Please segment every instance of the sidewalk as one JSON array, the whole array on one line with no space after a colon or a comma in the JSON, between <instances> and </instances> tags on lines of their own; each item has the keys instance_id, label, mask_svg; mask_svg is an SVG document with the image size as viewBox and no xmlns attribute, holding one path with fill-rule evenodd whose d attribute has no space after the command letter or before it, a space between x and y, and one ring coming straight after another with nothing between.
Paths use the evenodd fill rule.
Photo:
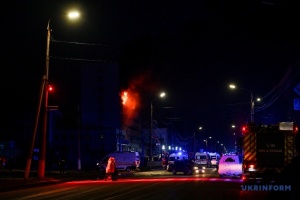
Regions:
<instances>
[{"instance_id":1,"label":"sidewalk","mask_svg":"<svg viewBox=\"0 0 300 200\"><path fill-rule=\"evenodd\" d=\"M96 170L86 171L66 170L65 173L61 174L57 171L46 172L44 178L40 180L37 176L37 172L36 171L30 172L29 178L27 179L24 178L25 173L24 170L19 170L15 169L11 171L7 169L0 169L0 192L2 192L21 188L32 187L38 184L39 185L55 184L57 183L76 180L96 180L98 175L98 173Z\"/></svg>"},{"instance_id":2,"label":"sidewalk","mask_svg":"<svg viewBox=\"0 0 300 200\"><path fill-rule=\"evenodd\" d=\"M66 170L64 174L61 174L57 171L46 172L44 179L38 179L36 171L31 172L29 178L25 180L24 175L25 175L24 170L19 170L15 169L10 172L8 169L0 169L0 192L10 191L13 190L23 188L33 187L37 185L44 185L55 184L69 181L82 180L92 180L103 179L104 174L99 177L99 173L95 170L86 171ZM120 172L119 176L120 178L125 177L148 177L158 175L169 175L170 173L163 169L153 169L149 171Z\"/></svg>"}]
</instances>

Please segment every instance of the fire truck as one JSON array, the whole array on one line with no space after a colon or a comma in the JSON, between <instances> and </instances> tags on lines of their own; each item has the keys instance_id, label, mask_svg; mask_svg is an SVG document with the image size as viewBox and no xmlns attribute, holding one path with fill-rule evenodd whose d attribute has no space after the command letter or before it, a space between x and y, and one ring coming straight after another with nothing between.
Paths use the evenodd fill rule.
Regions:
<instances>
[{"instance_id":1,"label":"fire truck","mask_svg":"<svg viewBox=\"0 0 300 200\"><path fill-rule=\"evenodd\" d=\"M285 166L289 164L295 156L299 155L295 147L295 138L298 133L298 126L293 122L279 122L278 124L270 125L266 125L253 123L249 123L248 125L243 127L241 140L240 141L243 157L243 175L242 177L244 182L268 183L277 182L278 180L278 176Z\"/></svg>"}]
</instances>

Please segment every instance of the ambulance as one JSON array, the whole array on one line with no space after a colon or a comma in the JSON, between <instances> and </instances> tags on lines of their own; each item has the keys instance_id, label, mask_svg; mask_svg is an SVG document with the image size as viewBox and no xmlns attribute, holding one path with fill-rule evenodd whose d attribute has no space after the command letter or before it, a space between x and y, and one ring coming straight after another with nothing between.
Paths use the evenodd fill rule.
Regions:
<instances>
[{"instance_id":1,"label":"ambulance","mask_svg":"<svg viewBox=\"0 0 300 200\"><path fill-rule=\"evenodd\" d=\"M195 157L195 164L206 167L211 167L211 161L210 154L207 152L196 152Z\"/></svg>"}]
</instances>

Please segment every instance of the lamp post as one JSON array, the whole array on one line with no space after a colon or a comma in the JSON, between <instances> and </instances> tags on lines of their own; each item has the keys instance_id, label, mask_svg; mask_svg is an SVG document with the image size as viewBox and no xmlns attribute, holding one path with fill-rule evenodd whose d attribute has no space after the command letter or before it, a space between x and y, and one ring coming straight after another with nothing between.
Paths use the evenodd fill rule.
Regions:
<instances>
[{"instance_id":1,"label":"lamp post","mask_svg":"<svg viewBox=\"0 0 300 200\"><path fill-rule=\"evenodd\" d=\"M45 74L43 78L44 86L44 104L43 123L43 130L41 144L40 156L38 164L38 178L44 178L45 172L45 163L46 151L47 131L47 126L48 106L48 84L49 74L50 46L51 33L50 24L51 19L48 20L47 28L47 32L46 49L46 59L45 70ZM77 12L70 12L68 15L69 18L72 19L79 17L79 13Z\"/></svg>"},{"instance_id":2,"label":"lamp post","mask_svg":"<svg viewBox=\"0 0 300 200\"><path fill-rule=\"evenodd\" d=\"M220 147L220 153L222 154L224 150L223 143L221 143L220 145L221 149Z\"/></svg>"},{"instance_id":3,"label":"lamp post","mask_svg":"<svg viewBox=\"0 0 300 200\"><path fill-rule=\"evenodd\" d=\"M193 139L194 146L193 144L194 148L194 156L196 153L196 138L195 140L196 129L194 132L193 138L194 140ZM202 127L199 127L198 130L202 130Z\"/></svg>"},{"instance_id":4,"label":"lamp post","mask_svg":"<svg viewBox=\"0 0 300 200\"><path fill-rule=\"evenodd\" d=\"M202 140L206 143L206 152L207 150L207 141L208 143L207 139Z\"/></svg>"},{"instance_id":5,"label":"lamp post","mask_svg":"<svg viewBox=\"0 0 300 200\"><path fill-rule=\"evenodd\" d=\"M221 142L217 141L216 144L215 152L219 152L219 143Z\"/></svg>"},{"instance_id":6,"label":"lamp post","mask_svg":"<svg viewBox=\"0 0 300 200\"><path fill-rule=\"evenodd\" d=\"M50 23L51 19L48 20L47 28L47 32L46 49L46 57L45 72L44 81L43 79L44 85L44 103L43 122L43 129L41 145L40 153L40 157L38 163L38 178L44 178L45 169L45 165L46 145L47 126L48 104L48 91L47 84L48 86L49 68L49 63L50 57L49 59L50 45L51 31L50 27Z\"/></svg>"},{"instance_id":7,"label":"lamp post","mask_svg":"<svg viewBox=\"0 0 300 200\"><path fill-rule=\"evenodd\" d=\"M212 139L212 137L210 135L209 138L203 140L206 144L206 151L209 151L208 140L208 139Z\"/></svg>"},{"instance_id":8,"label":"lamp post","mask_svg":"<svg viewBox=\"0 0 300 200\"><path fill-rule=\"evenodd\" d=\"M250 122L254 122L254 103L253 94L251 90L244 88L237 87L239 88L237 89L244 90L250 92L250 98L251 96L250 102L251 106L250 115ZM228 86L232 89L235 89L236 87L236 86L232 84Z\"/></svg>"},{"instance_id":9,"label":"lamp post","mask_svg":"<svg viewBox=\"0 0 300 200\"><path fill-rule=\"evenodd\" d=\"M151 101L150 110L150 128L149 141L150 139L149 146L149 161L152 161L152 144L153 128L153 102L159 98L163 98L165 95L165 93L163 92L159 95L160 96L156 98Z\"/></svg>"}]
</instances>

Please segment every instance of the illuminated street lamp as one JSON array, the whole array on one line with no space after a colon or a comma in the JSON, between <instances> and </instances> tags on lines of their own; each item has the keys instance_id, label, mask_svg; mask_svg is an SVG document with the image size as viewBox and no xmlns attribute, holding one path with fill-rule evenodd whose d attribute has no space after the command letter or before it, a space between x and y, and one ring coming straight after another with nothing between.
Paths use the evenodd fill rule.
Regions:
<instances>
[{"instance_id":1,"label":"illuminated street lamp","mask_svg":"<svg viewBox=\"0 0 300 200\"><path fill-rule=\"evenodd\" d=\"M44 178L45 172L45 163L46 147L47 129L47 125L48 105L48 86L49 70L50 50L50 44L51 34L50 23L51 19L48 20L47 28L47 32L46 49L46 59L45 70L45 74L43 78L44 88L44 107L43 124L43 128L42 141L40 155L38 166L38 178ZM75 11L69 12L68 17L68 18L73 19L77 18L79 17L79 13Z\"/></svg>"},{"instance_id":2,"label":"illuminated street lamp","mask_svg":"<svg viewBox=\"0 0 300 200\"><path fill-rule=\"evenodd\" d=\"M157 100L158 98L162 98L165 97L165 93L163 92L159 95L160 96L156 98L151 101L150 112L151 112L150 115L150 129L149 140L150 138L149 147L149 161L152 161L152 144L153 128L153 102Z\"/></svg>"},{"instance_id":3,"label":"illuminated street lamp","mask_svg":"<svg viewBox=\"0 0 300 200\"><path fill-rule=\"evenodd\" d=\"M244 90L250 92L250 97L251 97L250 101L251 107L250 116L251 120L249 121L254 122L254 103L253 94L251 90L244 88L242 88L238 87L237 89ZM228 86L232 89L236 89L236 87L236 86L232 84Z\"/></svg>"}]
</instances>

